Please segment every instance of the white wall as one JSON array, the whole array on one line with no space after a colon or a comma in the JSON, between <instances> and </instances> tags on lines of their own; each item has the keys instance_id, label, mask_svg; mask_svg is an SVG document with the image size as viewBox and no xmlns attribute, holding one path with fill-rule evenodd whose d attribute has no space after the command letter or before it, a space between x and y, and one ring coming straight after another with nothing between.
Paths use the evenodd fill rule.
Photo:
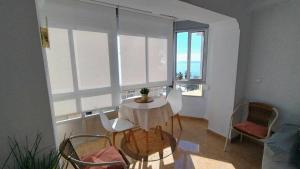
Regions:
<instances>
[{"instance_id":1,"label":"white wall","mask_svg":"<svg viewBox=\"0 0 300 169\"><path fill-rule=\"evenodd\" d=\"M215 24L210 24L209 35L209 49L208 54L207 77L207 83L209 87L207 95L208 96L207 103L207 116L209 123L209 129L224 136L226 135L229 122L231 114L234 108L235 87L236 81L237 67L239 39L239 25L235 22L220 22Z\"/></svg>"},{"instance_id":2,"label":"white wall","mask_svg":"<svg viewBox=\"0 0 300 169\"><path fill-rule=\"evenodd\" d=\"M205 96L201 97L187 96L183 96L183 104L182 113L181 111L180 115L193 117L200 118L207 118L205 117L206 113L206 109L207 99Z\"/></svg>"},{"instance_id":3,"label":"white wall","mask_svg":"<svg viewBox=\"0 0 300 169\"><path fill-rule=\"evenodd\" d=\"M219 22L209 25L209 31L207 65L207 83L208 89L204 91L204 97L193 97L183 96L183 109L182 114L186 116L205 118L209 120L209 129L224 136L226 136L231 114L234 108L237 70L239 39L239 32L240 34L239 26L236 21L226 21L222 22Z\"/></svg>"},{"instance_id":4,"label":"white wall","mask_svg":"<svg viewBox=\"0 0 300 169\"><path fill-rule=\"evenodd\" d=\"M253 19L252 43L250 52L248 76L247 86L246 87L247 91L246 95L249 100L265 102L272 104L279 109L279 120L276 126L278 126L283 123L295 123L300 124L300 52L300 1L294 0L286 1L262 8L254 12Z\"/></svg>"},{"instance_id":5,"label":"white wall","mask_svg":"<svg viewBox=\"0 0 300 169\"><path fill-rule=\"evenodd\" d=\"M43 137L41 147L55 147L53 128L46 81L42 54L39 37L39 31L34 0L18 1L20 0L0 1L0 19L2 23L0 27L0 78L0 107L1 111L0 124L0 165L8 154L8 136L15 137L20 140L25 140L25 135L32 139L40 131Z\"/></svg>"}]
</instances>

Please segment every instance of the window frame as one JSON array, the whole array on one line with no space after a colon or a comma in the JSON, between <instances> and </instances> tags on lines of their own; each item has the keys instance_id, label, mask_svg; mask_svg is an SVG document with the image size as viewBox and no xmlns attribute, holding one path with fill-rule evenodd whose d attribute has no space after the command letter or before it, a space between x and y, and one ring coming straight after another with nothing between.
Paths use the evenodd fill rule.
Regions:
<instances>
[{"instance_id":1,"label":"window frame","mask_svg":"<svg viewBox=\"0 0 300 169\"><path fill-rule=\"evenodd\" d=\"M207 60L208 42L208 29L206 28L202 28L204 29L195 29L179 30L175 30L174 33L174 51L175 55L174 64L174 70L175 70L173 75L174 81L178 84L205 84L206 82L206 76ZM202 78L200 79L190 79L190 70L191 52L191 35L192 33L196 33L198 32L203 32L204 36L203 48L203 52L202 61L203 59L202 66ZM184 33L182 32L187 32L188 34L188 44L187 69L188 79L181 80L177 80L176 78L177 66L177 33Z\"/></svg>"},{"instance_id":2,"label":"window frame","mask_svg":"<svg viewBox=\"0 0 300 169\"><path fill-rule=\"evenodd\" d=\"M52 90L49 71L47 54L46 49L42 50L44 59L45 71L48 88L49 100L54 122L58 123L75 119L83 119L87 117L86 112L97 110L114 110L119 104L121 100L121 93L127 89L138 89L147 86L147 87L166 86L171 85L172 83L173 65L171 65L173 61L173 40L174 42L173 34L174 30L170 30L166 35L156 35L140 34L145 37L146 47L145 56L146 54L146 84L139 84L127 86L121 86L120 83L119 65L119 61L120 63L118 52L118 35L123 33L119 33L118 8L113 7L116 14L115 20L116 24L111 30L104 27L99 27L92 24L82 25L78 22L64 22L60 19L56 20L50 14L50 21L49 28L67 29L69 49L70 57L71 73L73 84L73 91L53 94ZM88 31L106 33L108 34L108 45L110 77L111 84L107 87L84 89L79 89L78 72L78 65L76 57L76 49L74 38L73 30ZM149 38L165 38L168 40L167 45L167 77L166 81L149 82L148 47ZM112 106L88 110L82 110L82 103L81 99L85 97L90 97L103 95L110 94L112 99ZM75 102L75 112L70 112L65 115L57 115L54 109L54 103L56 102L69 100L74 98ZM64 19L69 17L68 14ZM139 33L134 35L139 36ZM91 21L87 19L88 23ZM50 46L51 44L51 38L50 40ZM171 40L169 40L171 36ZM173 17L172 22L173 24Z\"/></svg>"},{"instance_id":3,"label":"window frame","mask_svg":"<svg viewBox=\"0 0 300 169\"><path fill-rule=\"evenodd\" d=\"M184 29L174 30L174 53L175 57L174 62L174 71L173 76L174 86L178 85L176 84L183 85L181 84L194 85L202 85L201 89L202 91L202 95L200 96L187 95L185 96L194 97L203 97L204 95L203 88L203 84L207 83L206 82L207 66L208 45L208 28L200 28L198 29ZM202 78L200 79L190 79L190 71L191 51L191 42L192 42L191 38L191 34L198 32L203 32L204 36L203 48L203 52L202 61L203 59L202 66ZM188 34L188 54L187 58L188 58L187 62L188 78L188 79L181 80L177 80L176 74L177 70L177 33L181 33L183 32L187 32Z\"/></svg>"},{"instance_id":4,"label":"window frame","mask_svg":"<svg viewBox=\"0 0 300 169\"><path fill-rule=\"evenodd\" d=\"M113 65L118 64L117 54L114 49L117 43L112 40L117 32L114 32L101 29L91 28L80 29L71 27L67 27L63 25L54 25L50 27L52 28L63 29L67 29L69 43L71 71L73 82L73 92L57 93L52 93L52 89L50 79L47 54L46 49L44 49L44 54L45 70L47 75L48 83L49 93L51 100L51 106L53 110L54 116L56 122L72 120L72 116L76 115L80 115L79 119L80 118L84 119L86 116L85 112L93 111L101 109L106 110L110 110L114 109L119 102L120 93L119 95L120 89L117 85L116 87L113 76L116 76L119 81L119 74L115 71L119 72L118 68L110 66ZM78 67L76 59L75 48L75 44L73 32L75 30L88 31L95 32L106 33L108 37L107 41L108 45L109 62L110 68L109 66L110 72L110 86L106 87L86 89L79 89L78 72ZM83 110L81 98L91 97L110 94L112 98L111 103L112 101L112 106L88 110ZM64 115L56 115L54 111L54 102L65 101L66 100L75 99L76 112L70 112Z\"/></svg>"}]
</instances>

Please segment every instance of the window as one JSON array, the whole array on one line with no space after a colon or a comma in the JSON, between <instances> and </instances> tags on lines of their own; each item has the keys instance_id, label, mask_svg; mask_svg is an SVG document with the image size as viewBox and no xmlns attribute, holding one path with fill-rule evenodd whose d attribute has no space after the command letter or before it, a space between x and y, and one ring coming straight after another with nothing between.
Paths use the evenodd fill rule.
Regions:
<instances>
[{"instance_id":1,"label":"window","mask_svg":"<svg viewBox=\"0 0 300 169\"><path fill-rule=\"evenodd\" d=\"M123 90L121 94L121 99L124 100L140 96L140 90L141 90L140 88L136 88L136 89ZM166 96L166 88L167 90L166 86L159 86L155 87L151 87L149 88L150 92L149 91L149 96L158 97L162 96Z\"/></svg>"},{"instance_id":2,"label":"window","mask_svg":"<svg viewBox=\"0 0 300 169\"><path fill-rule=\"evenodd\" d=\"M89 97L85 97L81 98L82 109L83 111L87 111L94 110L99 108L110 107L112 104L111 94L107 94L105 95L95 96Z\"/></svg>"},{"instance_id":3,"label":"window","mask_svg":"<svg viewBox=\"0 0 300 169\"><path fill-rule=\"evenodd\" d=\"M54 110L56 114L56 116L61 116L71 114L73 114L77 112L76 107L76 100L74 99L69 99L71 100L55 101L54 104Z\"/></svg>"},{"instance_id":4,"label":"window","mask_svg":"<svg viewBox=\"0 0 300 169\"><path fill-rule=\"evenodd\" d=\"M46 1L42 15L48 17L50 48L45 49L46 53L45 60L51 94L52 107L57 121L72 119L73 118L84 117L86 111L92 111L96 109L111 109L119 104L122 98L126 98L139 95L140 88L145 87L151 88L150 96L159 96L166 92L166 86L171 84L172 80L172 66L167 64L173 62L172 52L173 46L173 19L148 15L122 9L119 9L117 14L116 9L111 7L84 3L77 1L68 2L67 6L64 1L58 2Z\"/></svg>"},{"instance_id":5,"label":"window","mask_svg":"<svg viewBox=\"0 0 300 169\"><path fill-rule=\"evenodd\" d=\"M191 33L191 37L190 56L190 73L189 75L190 79L202 79L202 64L201 64L203 61L203 45L204 39L203 32L193 32L195 33Z\"/></svg>"},{"instance_id":6,"label":"window","mask_svg":"<svg viewBox=\"0 0 300 169\"><path fill-rule=\"evenodd\" d=\"M201 84L205 82L205 42L205 37L206 31L184 31L182 32L176 32L176 75L175 73L176 81L176 87L181 89L183 91L183 95L192 96L202 96L202 86Z\"/></svg>"}]
</instances>

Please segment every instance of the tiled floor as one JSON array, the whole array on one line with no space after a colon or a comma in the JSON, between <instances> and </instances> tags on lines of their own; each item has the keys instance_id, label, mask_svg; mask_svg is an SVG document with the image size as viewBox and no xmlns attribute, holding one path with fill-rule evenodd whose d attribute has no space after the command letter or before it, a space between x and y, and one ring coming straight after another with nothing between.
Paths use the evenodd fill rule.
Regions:
<instances>
[{"instance_id":1,"label":"tiled floor","mask_svg":"<svg viewBox=\"0 0 300 169\"><path fill-rule=\"evenodd\" d=\"M149 162L137 161L129 159L132 164L130 168L139 169L162 169L166 168L187 169L260 169L263 150L263 146L246 139L241 143L238 141L234 141L229 145L227 153L223 151L225 139L222 137L207 130L207 121L199 119L195 119L182 117L183 130L180 132L176 122L174 128L175 130L174 135L179 141L176 149L173 155L171 155L161 160ZM120 148L120 141L124 135L120 134L117 137L117 144ZM170 126L164 126L163 130L170 132ZM80 147L83 151L86 145Z\"/></svg>"}]
</instances>

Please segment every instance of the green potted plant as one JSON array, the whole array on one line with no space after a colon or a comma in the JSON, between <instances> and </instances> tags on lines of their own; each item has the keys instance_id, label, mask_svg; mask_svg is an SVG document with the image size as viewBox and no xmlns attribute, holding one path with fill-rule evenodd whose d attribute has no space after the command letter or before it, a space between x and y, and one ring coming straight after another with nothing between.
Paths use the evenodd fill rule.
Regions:
<instances>
[{"instance_id":1,"label":"green potted plant","mask_svg":"<svg viewBox=\"0 0 300 169\"><path fill-rule=\"evenodd\" d=\"M61 158L61 154L57 151L54 149L48 150L50 149L41 148L40 145L42 139L41 134L38 134L35 139L32 145L28 145L28 140L26 137L26 143L22 144L14 138L9 138L9 143L10 153L4 162L0 167L2 169L12 168L17 169L66 169L67 166L65 162L60 163L62 159Z\"/></svg>"},{"instance_id":2,"label":"green potted plant","mask_svg":"<svg viewBox=\"0 0 300 169\"><path fill-rule=\"evenodd\" d=\"M140 90L141 96L142 94L141 100L143 101L147 101L148 99L149 89L147 88L143 88Z\"/></svg>"},{"instance_id":3,"label":"green potted plant","mask_svg":"<svg viewBox=\"0 0 300 169\"><path fill-rule=\"evenodd\" d=\"M180 71L177 75L177 80L182 80L183 79L183 75Z\"/></svg>"}]
</instances>

